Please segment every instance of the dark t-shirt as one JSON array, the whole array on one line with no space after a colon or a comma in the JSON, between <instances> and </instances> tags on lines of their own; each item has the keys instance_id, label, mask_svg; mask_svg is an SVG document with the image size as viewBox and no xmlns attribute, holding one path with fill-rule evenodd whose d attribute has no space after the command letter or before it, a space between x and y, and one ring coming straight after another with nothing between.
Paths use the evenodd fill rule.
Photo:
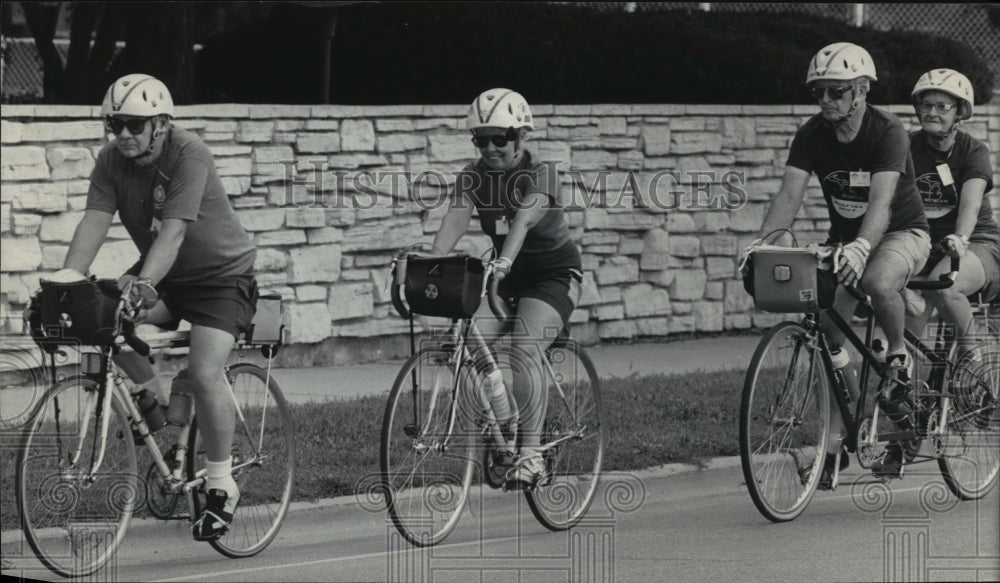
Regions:
<instances>
[{"instance_id":1,"label":"dark t-shirt","mask_svg":"<svg viewBox=\"0 0 1000 583\"><path fill-rule=\"evenodd\" d=\"M921 129L911 135L911 153L916 173L916 185L921 196L930 227L932 241L936 243L955 231L961 199L961 191L965 182L971 179L980 178L986 181L985 195L993 188L992 169L989 150L984 144L963 131L957 132L953 149L944 162L945 154L933 151L927 140L927 134ZM993 215L989 198L984 195L970 240L1000 242L1000 231ZM951 180L945 180L939 172L938 165L947 163Z\"/></svg>"},{"instance_id":2,"label":"dark t-shirt","mask_svg":"<svg viewBox=\"0 0 1000 583\"><path fill-rule=\"evenodd\" d=\"M506 234L526 196L530 194L541 193L549 199L549 207L541 218L527 233L512 270L519 270L530 265L532 269L553 269L565 267L580 269L582 264L578 248L571 240L567 220L559 198L559 181L554 166L543 163L534 164L530 152L525 152L516 168L503 172L490 169L480 160L465 167L457 178L453 204L461 204L461 194L467 194L474 203L482 229L491 239L496 250L501 251L506 238Z\"/></svg>"},{"instance_id":3,"label":"dark t-shirt","mask_svg":"<svg viewBox=\"0 0 1000 583\"><path fill-rule=\"evenodd\" d=\"M856 239L869 203L869 188L871 176L878 172L891 171L900 174L891 204L888 232L916 229L928 230L928 225L915 184L915 174L909 151L909 138L900 121L893 115L868 105L858 135L849 143L839 143L833 129L824 124L822 115L818 114L806 122L795 134L786 164L818 175L830 216L829 242L849 242Z\"/></svg>"},{"instance_id":4,"label":"dark t-shirt","mask_svg":"<svg viewBox=\"0 0 1000 583\"><path fill-rule=\"evenodd\" d=\"M176 259L165 280L174 283L202 282L252 273L257 250L238 221L216 170L211 152L195 135L181 128L171 127L165 141L163 151L155 164L144 168L122 155L112 142L100 151L93 171L87 202L87 209L119 214L121 221L140 252L140 264L144 262L163 220L173 218L188 221L187 229Z\"/></svg>"}]
</instances>

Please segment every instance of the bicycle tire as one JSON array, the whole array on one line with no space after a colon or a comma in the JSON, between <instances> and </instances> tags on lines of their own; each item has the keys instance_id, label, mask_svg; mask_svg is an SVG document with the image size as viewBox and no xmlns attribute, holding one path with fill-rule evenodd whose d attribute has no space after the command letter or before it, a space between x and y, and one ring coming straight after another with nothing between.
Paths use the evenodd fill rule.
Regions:
<instances>
[{"instance_id":1,"label":"bicycle tire","mask_svg":"<svg viewBox=\"0 0 1000 583\"><path fill-rule=\"evenodd\" d=\"M228 558L243 558L253 556L264 550L275 538L287 514L294 484L296 462L293 425L285 398L273 376L268 379L267 372L259 366L249 363L238 363L229 368L228 378L239 407L233 444L233 477L240 489L240 499L228 530L219 538L209 542L213 548ZM189 437L188 480L194 480L206 458L196 417ZM205 489L202 485L194 494L195 507L192 516L196 518L205 506Z\"/></svg>"},{"instance_id":2,"label":"bicycle tire","mask_svg":"<svg viewBox=\"0 0 1000 583\"><path fill-rule=\"evenodd\" d=\"M953 395L952 404L939 450L938 464L945 482L950 490L960 499L969 500L982 498L996 486L1000 472L1000 415L997 391L1000 386L1000 350L984 346L981 350L967 351L955 364L950 381L950 391Z\"/></svg>"},{"instance_id":3,"label":"bicycle tire","mask_svg":"<svg viewBox=\"0 0 1000 583\"><path fill-rule=\"evenodd\" d=\"M127 531L133 512L140 507L144 490L138 475L135 445L127 410L117 392L107 392L106 397L112 399L103 462L92 480L75 473L80 467L89 472L97 446L94 438L99 429L98 408L100 384L88 377L73 377L58 383L48 390L34 411L22 435L17 462L17 498L22 528L26 539L40 561L53 572L66 577L83 577L98 571L114 556ZM75 466L70 464L76 441L84 427L81 456Z\"/></svg>"},{"instance_id":4,"label":"bicycle tire","mask_svg":"<svg viewBox=\"0 0 1000 583\"><path fill-rule=\"evenodd\" d=\"M546 350L546 357L552 369L549 380L557 382L563 393L562 397L553 385L549 387L543 443L551 443L555 440L566 439L562 444L546 451L543 455L546 463L547 476L539 485L524 492L531 512L541 525L552 531L563 531L571 528L581 521L591 506L599 485L604 449L603 410L600 382L594 365L588 354L575 341L569 340L563 346Z\"/></svg>"},{"instance_id":5,"label":"bicycle tire","mask_svg":"<svg viewBox=\"0 0 1000 583\"><path fill-rule=\"evenodd\" d=\"M825 459L830 414L829 381L816 348L807 344L808 332L801 324L789 321L777 324L765 334L755 351L747 372L741 401L740 420L740 450L742 470L749 493L758 511L773 523L793 520L807 507L816 490Z\"/></svg>"},{"instance_id":6,"label":"bicycle tire","mask_svg":"<svg viewBox=\"0 0 1000 583\"><path fill-rule=\"evenodd\" d=\"M444 540L455 527L468 501L482 428L479 417L483 409L471 406L472 384L471 363L462 365L456 372L453 349L423 348L406 361L393 384L383 418L380 448L380 478L386 506L394 527L410 543L418 547L432 546Z\"/></svg>"}]
</instances>

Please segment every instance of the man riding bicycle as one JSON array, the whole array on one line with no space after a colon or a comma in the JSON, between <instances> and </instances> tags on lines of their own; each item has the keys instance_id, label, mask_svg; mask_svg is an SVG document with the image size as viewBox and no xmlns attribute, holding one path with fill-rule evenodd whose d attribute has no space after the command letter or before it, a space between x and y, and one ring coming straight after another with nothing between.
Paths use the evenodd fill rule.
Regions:
<instances>
[{"instance_id":1,"label":"man riding bicycle","mask_svg":"<svg viewBox=\"0 0 1000 583\"><path fill-rule=\"evenodd\" d=\"M903 405L910 378L911 359L904 346L905 307L902 292L907 281L925 265L930 248L928 224L914 180L914 169L909 152L909 137L897 117L865 103L871 83L877 80L875 65L865 48L841 41L821 49L809 63L806 84L822 110L799 129L791 145L780 190L771 204L757 238L744 252L744 256L770 233L790 227L802 203L811 173L818 175L831 221L826 245L840 246L835 256L834 268L839 284L857 285L870 296L876 319L886 334L888 375L896 382L889 402L883 404L897 423L906 423ZM829 482L841 446L842 420L834 414L821 487ZM903 444L890 444L884 459L872 467L879 476L899 476L903 457ZM825 317L823 327L831 343L835 368L845 368L849 363L849 354L841 348L845 336ZM843 316L853 314L857 302L839 287L832 306ZM848 456L841 456L840 471L848 466ZM907 454L916 454L909 443Z\"/></svg>"},{"instance_id":2,"label":"man riding bicycle","mask_svg":"<svg viewBox=\"0 0 1000 583\"><path fill-rule=\"evenodd\" d=\"M181 318L191 323L188 371L207 454L206 509L193 526L194 539L208 542L219 538L227 529L239 498L239 490L231 474L235 414L233 402L227 395L223 370L236 338L248 328L254 315L257 290L253 270L257 250L238 221L217 172L211 152L197 136L170 123L175 110L170 92L162 82L148 75L131 74L116 80L107 91L100 110L106 129L115 138L100 151L91 177L84 217L75 230L60 277L72 272L87 273L106 236L116 211L140 253L140 260L117 281L136 311L135 321L175 327ZM149 369L149 362L134 353L123 353L115 359L128 372Z\"/></svg>"}]
</instances>

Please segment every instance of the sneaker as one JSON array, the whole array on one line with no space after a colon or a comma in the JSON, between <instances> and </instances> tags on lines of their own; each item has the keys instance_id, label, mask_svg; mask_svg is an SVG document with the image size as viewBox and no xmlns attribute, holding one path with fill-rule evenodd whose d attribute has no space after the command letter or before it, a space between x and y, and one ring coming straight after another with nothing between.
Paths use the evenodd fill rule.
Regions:
<instances>
[{"instance_id":1,"label":"sneaker","mask_svg":"<svg viewBox=\"0 0 1000 583\"><path fill-rule=\"evenodd\" d=\"M506 475L507 484L505 485L508 490L523 489L532 489L543 479L545 472L545 466L543 457L540 452L532 448L522 448L522 452L520 458L515 462L514 467L509 470Z\"/></svg>"},{"instance_id":2,"label":"sneaker","mask_svg":"<svg viewBox=\"0 0 1000 583\"><path fill-rule=\"evenodd\" d=\"M913 366L912 359L908 358L906 354L895 354L887 357L886 362L888 369L888 377L893 378L898 382L904 385L909 385L912 375L912 370Z\"/></svg>"},{"instance_id":3,"label":"sneaker","mask_svg":"<svg viewBox=\"0 0 1000 583\"><path fill-rule=\"evenodd\" d=\"M833 479L834 475L834 468L836 461L837 455L833 453L827 453L820 479L817 485L817 489L827 491L834 489ZM839 467L837 473L841 472L849 466L849 456L843 451L841 451Z\"/></svg>"},{"instance_id":4,"label":"sneaker","mask_svg":"<svg viewBox=\"0 0 1000 583\"><path fill-rule=\"evenodd\" d=\"M882 459L872 464L872 473L874 477L884 479L899 478L902 476L903 456L904 456L903 449L898 443L892 443L887 446L885 454Z\"/></svg>"},{"instance_id":5,"label":"sneaker","mask_svg":"<svg viewBox=\"0 0 1000 583\"><path fill-rule=\"evenodd\" d=\"M196 541L215 541L226 533L231 522L240 496L238 491L232 496L224 490L212 488L207 492L206 505L200 516L193 526L193 536Z\"/></svg>"}]
</instances>

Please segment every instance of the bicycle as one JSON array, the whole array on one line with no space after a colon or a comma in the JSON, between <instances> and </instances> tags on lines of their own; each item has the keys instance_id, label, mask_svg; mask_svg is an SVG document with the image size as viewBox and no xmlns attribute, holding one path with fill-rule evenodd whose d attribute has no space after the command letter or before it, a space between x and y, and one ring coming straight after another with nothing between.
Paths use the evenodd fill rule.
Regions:
<instances>
[{"instance_id":1,"label":"bicycle","mask_svg":"<svg viewBox=\"0 0 1000 583\"><path fill-rule=\"evenodd\" d=\"M444 540L456 526L474 483L505 490L507 472L516 465L516 404L508 391L507 397L515 412L510 428L500 425L484 389L488 375L507 359L513 368L527 362L509 346L490 345L479 333L472 316L478 303L451 319L451 326L440 342L417 349L414 345L414 314L430 312L411 291L434 295L447 289L448 274L418 290L406 290L407 267L411 275L422 255L410 253L393 259L392 301L399 314L410 321L411 356L403 365L393 385L385 410L381 434L380 461L382 489L389 515L397 531L414 546L432 546ZM600 384L591 358L564 330L545 352L543 376L548 393L548 406L541 446L546 469L543 480L523 490L529 507L538 522L554 532L570 529L586 515L597 489L604 448ZM491 267L473 258L472 283L466 286L468 295L486 296L495 315L505 321L509 316L508 304L498 297ZM440 266L459 256L433 258L430 263ZM476 353L485 355L486 362L476 363ZM511 387L507 370L505 387Z\"/></svg>"},{"instance_id":2,"label":"bicycle","mask_svg":"<svg viewBox=\"0 0 1000 583\"><path fill-rule=\"evenodd\" d=\"M862 341L842 316L814 296L801 311L795 303L769 311L806 312L803 321L782 321L764 334L753 356L745 378L740 411L740 450L743 475L754 504L761 514L773 522L792 521L806 508L818 486L826 457L831 397L845 425L843 449L856 454L860 465L867 470L884 455L887 443L922 439L930 442L930 455L908 452L903 466L936 459L947 486L960 499L979 499L995 487L1000 467L1000 417L996 409L997 389L1000 384L1000 347L988 343L959 357L957 344L947 326L938 326L929 345L909 330L904 333L907 347L917 364L904 411L894 408L889 395L897 382L887 375L888 367L879 358L880 341L873 340L875 324L869 297L850 286L847 292L864 304L866 340ZM852 395L842 371L832 366L829 342L818 324L824 312L862 356L859 371L859 396ZM799 275L817 274L817 258L829 259L829 248L814 255L810 251L794 248L790 250L808 259L798 261L788 256L789 248L764 247L753 254L770 253L778 259L766 263L769 268L784 267L780 277L787 285ZM951 286L958 270L957 259L941 281L912 281L906 286L913 290L942 289ZM897 417L905 412L905 421L896 429L883 430L882 425L890 424L887 411ZM838 452L829 489L836 489L841 459ZM872 371L875 377L875 390L869 392ZM803 286L794 285L792 292L798 295ZM755 299L770 291L757 289ZM804 289L817 289L812 281Z\"/></svg>"},{"instance_id":3,"label":"bicycle","mask_svg":"<svg viewBox=\"0 0 1000 583\"><path fill-rule=\"evenodd\" d=\"M189 332L162 332L138 338L124 297L113 301L113 318L101 326L104 340L94 347L98 352L81 351L80 373L56 382L55 354L67 345L78 344L79 338L63 337L64 329L47 329L36 321L29 327L35 342L50 355L54 383L34 407L20 439L17 466L17 499L24 535L39 560L52 571L66 577L86 576L100 569L112 558L125 537L132 517L144 506L157 519L194 521L205 506L205 458L196 416L180 428L168 452L163 453L129 386L131 381L111 357L128 349L147 357L152 350L189 347ZM271 373L271 362L281 340L253 341L253 330L235 345L240 357L246 348L259 347L267 360L267 369L245 361L226 366L225 378L236 409L236 432L233 445L233 474L242 496L227 533L209 544L228 558L250 557L264 550L276 536L289 508L295 471L294 429L283 394ZM144 476L139 474L136 446L144 447L153 461ZM74 308L66 305L62 320L72 327ZM178 510L181 497L187 501L187 515ZM105 288L114 288L114 280L101 280Z\"/></svg>"}]
</instances>

